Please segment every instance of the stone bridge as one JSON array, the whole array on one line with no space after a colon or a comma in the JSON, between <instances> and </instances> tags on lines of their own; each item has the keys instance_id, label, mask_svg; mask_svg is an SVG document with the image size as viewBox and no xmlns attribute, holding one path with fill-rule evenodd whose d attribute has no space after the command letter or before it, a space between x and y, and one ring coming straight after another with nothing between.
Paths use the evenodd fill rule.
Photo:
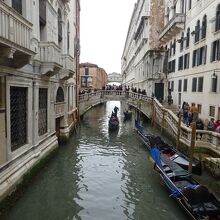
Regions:
<instances>
[{"instance_id":1,"label":"stone bridge","mask_svg":"<svg viewBox=\"0 0 220 220\"><path fill-rule=\"evenodd\" d=\"M134 107L140 111L150 119L152 120L152 125L158 126L162 132L169 136L176 145L179 145L180 148L184 147L187 152L191 145L191 141L192 131L190 127L187 127L182 121L178 127L178 123L179 119L175 113L170 110L165 108L157 99L149 97L136 93L129 92L116 90L105 91L100 91L93 93L84 94L79 96L79 109L80 115L84 114L90 109L94 106L104 102L116 100L123 101ZM195 151L198 157L204 161L208 169L215 175L220 175L220 134L215 132L204 130L196 130ZM179 141L177 141L178 137L179 135ZM204 157L200 155L207 155Z\"/></svg>"}]
</instances>

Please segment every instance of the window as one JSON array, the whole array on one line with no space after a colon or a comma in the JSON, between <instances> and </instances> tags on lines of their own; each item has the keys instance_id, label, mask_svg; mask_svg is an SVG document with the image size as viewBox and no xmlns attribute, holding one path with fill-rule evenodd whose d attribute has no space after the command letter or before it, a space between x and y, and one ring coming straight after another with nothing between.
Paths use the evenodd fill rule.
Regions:
<instances>
[{"instance_id":1,"label":"window","mask_svg":"<svg viewBox=\"0 0 220 220\"><path fill-rule=\"evenodd\" d=\"M168 73L175 72L175 60L171 60L173 61L168 62Z\"/></svg>"},{"instance_id":2,"label":"window","mask_svg":"<svg viewBox=\"0 0 220 220\"><path fill-rule=\"evenodd\" d=\"M173 55L175 55L176 51L176 40L175 38L173 45Z\"/></svg>"},{"instance_id":3,"label":"window","mask_svg":"<svg viewBox=\"0 0 220 220\"><path fill-rule=\"evenodd\" d=\"M211 62L218 60L220 60L220 39L218 40L213 42L211 46Z\"/></svg>"},{"instance_id":4,"label":"window","mask_svg":"<svg viewBox=\"0 0 220 220\"><path fill-rule=\"evenodd\" d=\"M186 79L184 79L183 90L185 93L187 90L187 84L188 80Z\"/></svg>"},{"instance_id":5,"label":"window","mask_svg":"<svg viewBox=\"0 0 220 220\"><path fill-rule=\"evenodd\" d=\"M180 51L182 51L184 46L184 33L182 33L180 44Z\"/></svg>"},{"instance_id":6,"label":"window","mask_svg":"<svg viewBox=\"0 0 220 220\"><path fill-rule=\"evenodd\" d=\"M27 143L27 93L27 88L23 87L10 87L10 119L11 139L11 150L13 151L17 149Z\"/></svg>"},{"instance_id":7,"label":"window","mask_svg":"<svg viewBox=\"0 0 220 220\"><path fill-rule=\"evenodd\" d=\"M190 28L187 29L186 43L186 48L189 47L190 37Z\"/></svg>"},{"instance_id":8,"label":"window","mask_svg":"<svg viewBox=\"0 0 220 220\"><path fill-rule=\"evenodd\" d=\"M197 50L194 50L193 52L192 63L192 67L196 66L197 54Z\"/></svg>"},{"instance_id":9,"label":"window","mask_svg":"<svg viewBox=\"0 0 220 220\"><path fill-rule=\"evenodd\" d=\"M190 10L192 6L192 0L188 0L188 10Z\"/></svg>"},{"instance_id":10,"label":"window","mask_svg":"<svg viewBox=\"0 0 220 220\"><path fill-rule=\"evenodd\" d=\"M215 117L215 106L210 106L209 109L209 116L214 117Z\"/></svg>"},{"instance_id":11,"label":"window","mask_svg":"<svg viewBox=\"0 0 220 220\"><path fill-rule=\"evenodd\" d=\"M22 0L12 0L12 8L14 8L18 13L22 15Z\"/></svg>"},{"instance_id":12,"label":"window","mask_svg":"<svg viewBox=\"0 0 220 220\"><path fill-rule=\"evenodd\" d=\"M202 105L201 104L197 104L198 112L199 113L201 114L202 110Z\"/></svg>"},{"instance_id":13,"label":"window","mask_svg":"<svg viewBox=\"0 0 220 220\"><path fill-rule=\"evenodd\" d=\"M193 78L192 81L192 92L196 92L197 84L197 78Z\"/></svg>"},{"instance_id":14,"label":"window","mask_svg":"<svg viewBox=\"0 0 220 220\"><path fill-rule=\"evenodd\" d=\"M203 92L203 77L199 77L198 80L198 92Z\"/></svg>"},{"instance_id":15,"label":"window","mask_svg":"<svg viewBox=\"0 0 220 220\"><path fill-rule=\"evenodd\" d=\"M195 27L195 43L199 41L200 39L200 19L199 21L198 19L197 24Z\"/></svg>"},{"instance_id":16,"label":"window","mask_svg":"<svg viewBox=\"0 0 220 220\"><path fill-rule=\"evenodd\" d=\"M197 59L197 66L201 65L206 63L206 54L207 46L203 46L205 47L202 47L198 49L197 50L197 56L198 54Z\"/></svg>"},{"instance_id":17,"label":"window","mask_svg":"<svg viewBox=\"0 0 220 220\"><path fill-rule=\"evenodd\" d=\"M61 42L62 40L62 18L60 9L58 9L58 42Z\"/></svg>"},{"instance_id":18,"label":"window","mask_svg":"<svg viewBox=\"0 0 220 220\"><path fill-rule=\"evenodd\" d=\"M203 18L202 24L202 28L201 39L207 38L206 37L207 23L207 17L206 14Z\"/></svg>"},{"instance_id":19,"label":"window","mask_svg":"<svg viewBox=\"0 0 220 220\"><path fill-rule=\"evenodd\" d=\"M70 29L69 22L68 20L67 29L67 49L69 53L70 45Z\"/></svg>"},{"instance_id":20,"label":"window","mask_svg":"<svg viewBox=\"0 0 220 220\"><path fill-rule=\"evenodd\" d=\"M190 53L188 53L184 55L184 69L188 69L189 67L189 65Z\"/></svg>"},{"instance_id":21,"label":"window","mask_svg":"<svg viewBox=\"0 0 220 220\"><path fill-rule=\"evenodd\" d=\"M171 81L171 91L174 91L174 81Z\"/></svg>"},{"instance_id":22,"label":"window","mask_svg":"<svg viewBox=\"0 0 220 220\"><path fill-rule=\"evenodd\" d=\"M56 102L64 102L64 93L62 88L60 86L57 91L56 100Z\"/></svg>"},{"instance_id":23,"label":"window","mask_svg":"<svg viewBox=\"0 0 220 220\"><path fill-rule=\"evenodd\" d=\"M182 80L179 80L178 83L178 92L181 92L182 90Z\"/></svg>"},{"instance_id":24,"label":"window","mask_svg":"<svg viewBox=\"0 0 220 220\"><path fill-rule=\"evenodd\" d=\"M39 104L38 121L38 132L39 136L43 135L43 134L47 133L47 104L48 98L47 100L48 95L47 95L48 93L46 88L39 88Z\"/></svg>"},{"instance_id":25,"label":"window","mask_svg":"<svg viewBox=\"0 0 220 220\"><path fill-rule=\"evenodd\" d=\"M217 7L216 14L216 18L215 31L216 31L220 30L220 3Z\"/></svg>"},{"instance_id":26,"label":"window","mask_svg":"<svg viewBox=\"0 0 220 220\"><path fill-rule=\"evenodd\" d=\"M185 0L181 0L180 12L183 13L184 13L184 6Z\"/></svg>"},{"instance_id":27,"label":"window","mask_svg":"<svg viewBox=\"0 0 220 220\"><path fill-rule=\"evenodd\" d=\"M183 70L183 56L182 56L180 57L179 57L178 70Z\"/></svg>"},{"instance_id":28,"label":"window","mask_svg":"<svg viewBox=\"0 0 220 220\"><path fill-rule=\"evenodd\" d=\"M89 75L89 68L87 66L85 69L85 75Z\"/></svg>"},{"instance_id":29,"label":"window","mask_svg":"<svg viewBox=\"0 0 220 220\"><path fill-rule=\"evenodd\" d=\"M172 42L170 42L170 48L169 53L170 51L169 55L172 56Z\"/></svg>"},{"instance_id":30,"label":"window","mask_svg":"<svg viewBox=\"0 0 220 220\"><path fill-rule=\"evenodd\" d=\"M211 81L211 92L217 92L217 76L215 75L213 75Z\"/></svg>"}]
</instances>

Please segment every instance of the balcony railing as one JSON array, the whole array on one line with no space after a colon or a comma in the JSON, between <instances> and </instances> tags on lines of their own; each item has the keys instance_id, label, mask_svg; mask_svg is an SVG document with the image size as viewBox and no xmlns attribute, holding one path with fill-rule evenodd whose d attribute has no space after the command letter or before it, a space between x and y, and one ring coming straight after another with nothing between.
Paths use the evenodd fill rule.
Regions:
<instances>
[{"instance_id":1,"label":"balcony railing","mask_svg":"<svg viewBox=\"0 0 220 220\"><path fill-rule=\"evenodd\" d=\"M52 76L58 73L62 67L61 58L61 49L53 42L39 42L39 58L41 62L41 74L45 74L49 76Z\"/></svg>"},{"instance_id":2,"label":"balcony railing","mask_svg":"<svg viewBox=\"0 0 220 220\"><path fill-rule=\"evenodd\" d=\"M62 62L63 68L71 71L75 72L74 67L74 61L73 57L67 54L63 54L61 58L62 60Z\"/></svg>"},{"instance_id":3,"label":"balcony railing","mask_svg":"<svg viewBox=\"0 0 220 220\"><path fill-rule=\"evenodd\" d=\"M61 49L53 42L39 42L39 46L40 60L42 62L53 62L58 64L61 65Z\"/></svg>"},{"instance_id":4,"label":"balcony railing","mask_svg":"<svg viewBox=\"0 0 220 220\"><path fill-rule=\"evenodd\" d=\"M2 1L0 1L0 22L1 20L0 29L0 42L1 44L5 44L8 46L13 46L13 48L26 51L28 53L30 53L30 36L32 28L32 24L29 22L13 9L11 8Z\"/></svg>"},{"instance_id":5,"label":"balcony railing","mask_svg":"<svg viewBox=\"0 0 220 220\"><path fill-rule=\"evenodd\" d=\"M165 38L164 39L168 37L169 36L167 35L172 36L172 34L176 34L176 30L180 30L184 28L185 16L185 14L180 13L176 13L178 14L175 14L173 18L171 18L171 19L164 27L160 35L160 39L161 39Z\"/></svg>"}]
</instances>

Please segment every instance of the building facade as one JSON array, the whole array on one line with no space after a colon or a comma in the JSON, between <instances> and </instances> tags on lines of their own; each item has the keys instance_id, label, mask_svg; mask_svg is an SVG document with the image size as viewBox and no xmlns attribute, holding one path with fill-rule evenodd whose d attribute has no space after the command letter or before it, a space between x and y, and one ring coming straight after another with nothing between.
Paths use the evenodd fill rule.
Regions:
<instances>
[{"instance_id":1,"label":"building facade","mask_svg":"<svg viewBox=\"0 0 220 220\"><path fill-rule=\"evenodd\" d=\"M78 63L79 49L79 18L80 4L79 0L1 0L0 5L0 116L0 178L2 181L0 184L0 200L5 196L5 191L9 192L16 184L25 172L26 172L37 162L58 145L58 140L57 136L66 139L69 135L77 120L77 102L76 98L77 94L76 77Z\"/></svg>"},{"instance_id":2,"label":"building facade","mask_svg":"<svg viewBox=\"0 0 220 220\"><path fill-rule=\"evenodd\" d=\"M88 63L81 63L80 66L80 91L86 91L90 90L92 91L96 90L100 90L105 87L105 86L107 83L107 74L104 69L99 67L98 65L90 63L86 62Z\"/></svg>"},{"instance_id":3,"label":"building facade","mask_svg":"<svg viewBox=\"0 0 220 220\"><path fill-rule=\"evenodd\" d=\"M159 99L164 99L164 90L166 82L166 74L164 70L165 54L165 50L161 46L159 39L159 34L162 29L163 25L164 8L164 4L162 0L157 0L153 1L147 0L138 0L134 7L133 13L130 22L127 35L125 44L124 49L121 60L121 70L123 82L122 84L123 86L136 87L137 91L140 87L141 90L145 90L149 96L154 95Z\"/></svg>"},{"instance_id":4,"label":"building facade","mask_svg":"<svg viewBox=\"0 0 220 220\"><path fill-rule=\"evenodd\" d=\"M190 104L195 103L198 107L202 119L214 117L216 119L220 119L220 106L219 102L220 86L219 80L220 76L220 4L219 0L200 0L196 1L188 0L183 0L171 1L165 0L165 13L164 26L160 36L161 41L168 52L168 74L167 76L175 104L181 106L184 100Z\"/></svg>"}]
</instances>

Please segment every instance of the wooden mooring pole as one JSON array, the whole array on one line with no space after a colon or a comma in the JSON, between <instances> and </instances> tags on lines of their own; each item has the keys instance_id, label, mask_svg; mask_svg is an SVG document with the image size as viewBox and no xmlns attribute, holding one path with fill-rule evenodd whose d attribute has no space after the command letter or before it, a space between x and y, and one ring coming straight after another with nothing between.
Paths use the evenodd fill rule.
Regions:
<instances>
[{"instance_id":1,"label":"wooden mooring pole","mask_svg":"<svg viewBox=\"0 0 220 220\"><path fill-rule=\"evenodd\" d=\"M180 136L181 126L182 114L181 113L179 114L178 125L177 137L176 144L176 149L178 150L180 143Z\"/></svg>"},{"instance_id":2,"label":"wooden mooring pole","mask_svg":"<svg viewBox=\"0 0 220 220\"><path fill-rule=\"evenodd\" d=\"M190 154L189 166L188 169L189 173L192 173L192 165L193 161L194 149L195 145L196 133L196 124L194 121L192 124L191 122L192 131L191 135L191 139Z\"/></svg>"}]
</instances>

